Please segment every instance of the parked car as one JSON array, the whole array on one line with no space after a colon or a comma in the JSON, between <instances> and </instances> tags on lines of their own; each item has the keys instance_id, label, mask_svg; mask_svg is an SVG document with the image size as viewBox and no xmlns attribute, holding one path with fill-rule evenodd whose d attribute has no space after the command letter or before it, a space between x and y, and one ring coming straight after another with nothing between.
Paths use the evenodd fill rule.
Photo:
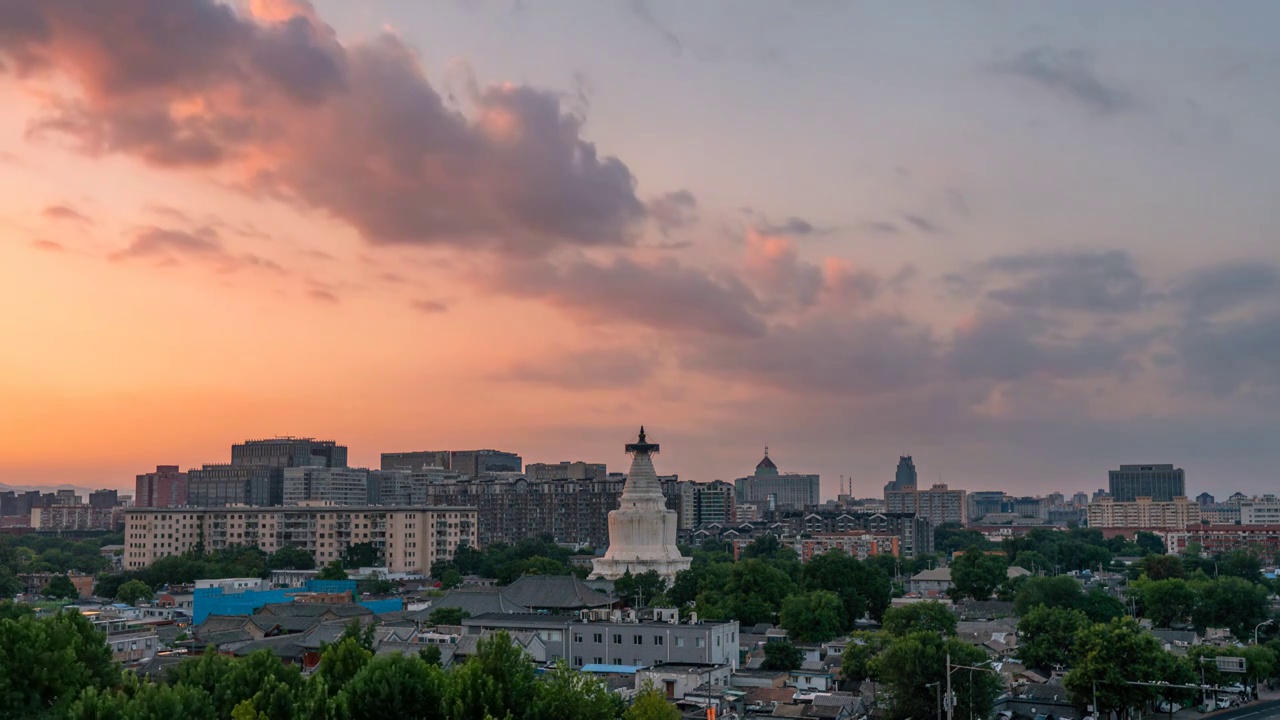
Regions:
<instances>
[{"instance_id":1,"label":"parked car","mask_svg":"<svg viewBox=\"0 0 1280 720\"><path fill-rule=\"evenodd\" d=\"M1183 708L1180 704L1172 702L1168 700L1161 700L1157 706L1159 711L1165 713L1174 713L1179 711Z\"/></svg>"}]
</instances>

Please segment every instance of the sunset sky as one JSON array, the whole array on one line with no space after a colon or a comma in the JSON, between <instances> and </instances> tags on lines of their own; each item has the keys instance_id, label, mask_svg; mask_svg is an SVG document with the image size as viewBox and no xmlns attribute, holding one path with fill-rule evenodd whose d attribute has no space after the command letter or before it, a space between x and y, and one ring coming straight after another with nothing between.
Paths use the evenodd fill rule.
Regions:
<instances>
[{"instance_id":1,"label":"sunset sky","mask_svg":"<svg viewBox=\"0 0 1280 720\"><path fill-rule=\"evenodd\" d=\"M698 481L749 474L767 445L782 471L820 472L828 496L849 475L857 495L879 495L902 453L914 455L924 481L1024 493L1097 489L1119 463L1174 462L1188 471L1188 492L1274 491L1280 476L1280 63L1277 2L991 2L387 0L375 1L1 0L0 25L0 483L132 487L133 476L157 465L226 462L236 440L287 434L332 438L350 446L352 463L376 467L380 451L498 447L534 461L589 460L626 470L623 448L643 422L663 448L656 467Z\"/></svg>"}]
</instances>

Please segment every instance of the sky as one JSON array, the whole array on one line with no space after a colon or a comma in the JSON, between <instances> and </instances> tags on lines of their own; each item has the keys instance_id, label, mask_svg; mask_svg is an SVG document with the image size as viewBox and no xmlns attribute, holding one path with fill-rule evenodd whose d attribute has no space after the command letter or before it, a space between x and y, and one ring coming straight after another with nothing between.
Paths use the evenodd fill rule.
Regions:
<instances>
[{"instance_id":1,"label":"sky","mask_svg":"<svg viewBox=\"0 0 1280 720\"><path fill-rule=\"evenodd\" d=\"M477 0L397 1L7 0L0 12L0 483L125 487L154 465L226 462L233 441L280 435L328 437L350 446L352 463L376 467L380 451L490 447L520 452L527 462L586 459L625 471L624 447L642 423L663 447L657 470L704 482L749 475L767 447L782 471L821 473L828 497L850 480L856 495L877 496L903 454L913 454L923 481L1025 494L1098 489L1119 463L1173 463L1187 470L1189 494L1274 491L1280 472L1280 50L1272 40L1280 6L1270 2L1073 3L609 0L600 2Z\"/></svg>"}]
</instances>

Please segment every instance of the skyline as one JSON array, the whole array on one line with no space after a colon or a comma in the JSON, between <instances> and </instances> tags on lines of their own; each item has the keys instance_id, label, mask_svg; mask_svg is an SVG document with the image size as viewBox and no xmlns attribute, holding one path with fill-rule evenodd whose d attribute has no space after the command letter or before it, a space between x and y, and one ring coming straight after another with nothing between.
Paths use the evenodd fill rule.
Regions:
<instances>
[{"instance_id":1,"label":"skyline","mask_svg":"<svg viewBox=\"0 0 1280 720\"><path fill-rule=\"evenodd\" d=\"M623 468L621 444L643 422L663 445L662 467L699 481L747 476L767 444L783 471L821 473L825 498L849 475L858 495L878 495L901 453L918 458L922 484L1093 492L1119 464L1170 462L1186 470L1195 491L1264 493L1280 478L1280 211L1270 189L1279 186L1280 54L1268 36L1280 5L1167 3L1159 15L1099 1L1047 8L991 3L871 6L829 1L545 4L475 0L442 3L144 0L124 6L18 0L0 18L0 251L0 483L124 487L159 463L193 467L223 458L230 443L283 431L337 439L353 449L351 464L374 467L378 452L430 447L500 447L533 461L586 460Z\"/></svg>"}]
</instances>

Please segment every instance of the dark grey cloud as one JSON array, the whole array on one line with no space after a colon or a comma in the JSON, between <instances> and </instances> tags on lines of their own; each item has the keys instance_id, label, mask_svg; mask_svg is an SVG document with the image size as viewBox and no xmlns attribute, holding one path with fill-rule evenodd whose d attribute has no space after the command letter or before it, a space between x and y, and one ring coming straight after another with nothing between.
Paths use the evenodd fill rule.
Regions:
<instances>
[{"instance_id":1,"label":"dark grey cloud","mask_svg":"<svg viewBox=\"0 0 1280 720\"><path fill-rule=\"evenodd\" d=\"M939 226L927 217L918 213L904 213L901 218L919 231L931 234L940 232Z\"/></svg>"},{"instance_id":2,"label":"dark grey cloud","mask_svg":"<svg viewBox=\"0 0 1280 720\"><path fill-rule=\"evenodd\" d=\"M887 221L874 221L867 224L867 228L876 234L888 235L898 234L899 228L895 223Z\"/></svg>"},{"instance_id":3,"label":"dark grey cloud","mask_svg":"<svg viewBox=\"0 0 1280 720\"><path fill-rule=\"evenodd\" d=\"M438 314L448 311L448 304L439 301L427 299L419 299L411 302L409 306L420 313L429 314Z\"/></svg>"},{"instance_id":4,"label":"dark grey cloud","mask_svg":"<svg viewBox=\"0 0 1280 720\"><path fill-rule=\"evenodd\" d=\"M582 137L583 118L564 109L561 94L513 84L469 89L470 118L451 108L426 78L416 52L390 33L344 46L303 2L291 17L254 20L215 0L135 0L124 3L10 0L4 6L12 19L0 39L0 58L28 75L57 72L78 82L79 95L54 99L31 133L69 137L87 154L127 154L164 168L232 166L251 156L253 174L245 189L328 213L354 226L369 242L478 246L538 254L559 245L614 246L633 244L649 212L635 194L635 179L623 161L602 155Z\"/></svg>"},{"instance_id":5,"label":"dark grey cloud","mask_svg":"<svg viewBox=\"0 0 1280 720\"><path fill-rule=\"evenodd\" d=\"M526 383L547 385L570 390L593 390L627 388L645 384L652 376L660 361L655 354L629 349L617 349L611 348L575 352L567 355L558 354L553 358L519 363L500 375L497 379Z\"/></svg>"},{"instance_id":6,"label":"dark grey cloud","mask_svg":"<svg viewBox=\"0 0 1280 720\"><path fill-rule=\"evenodd\" d=\"M620 257L609 264L582 260L558 263L534 261L509 263L494 276L487 275L479 279L495 292L514 296L540 299L585 322L633 324L667 332L733 336L754 336L763 334L766 325L753 311L760 303L748 287L732 275L719 276L666 259L653 264L642 264Z\"/></svg>"},{"instance_id":7,"label":"dark grey cloud","mask_svg":"<svg viewBox=\"0 0 1280 720\"><path fill-rule=\"evenodd\" d=\"M80 223L92 223L91 219L87 216L68 205L62 204L47 206L42 212L42 216L50 220L68 221Z\"/></svg>"},{"instance_id":8,"label":"dark grey cloud","mask_svg":"<svg viewBox=\"0 0 1280 720\"><path fill-rule=\"evenodd\" d=\"M683 55L684 44L679 36L668 26L657 19L645 0L630 0L628 6L632 15L646 27L660 37L672 54L678 57Z\"/></svg>"},{"instance_id":9,"label":"dark grey cloud","mask_svg":"<svg viewBox=\"0 0 1280 720\"><path fill-rule=\"evenodd\" d=\"M1233 262L1200 269L1193 272L1176 284L1172 297L1185 304L1187 311L1196 316L1212 315L1258 299L1280 297L1280 273L1274 265L1255 262Z\"/></svg>"},{"instance_id":10,"label":"dark grey cloud","mask_svg":"<svg viewBox=\"0 0 1280 720\"><path fill-rule=\"evenodd\" d=\"M1226 319L1192 319L1178 333L1173 343L1175 352L1192 384L1220 396L1240 394L1272 404L1280 397L1280 307L1273 307L1257 313Z\"/></svg>"},{"instance_id":11,"label":"dark grey cloud","mask_svg":"<svg viewBox=\"0 0 1280 720\"><path fill-rule=\"evenodd\" d=\"M1011 307L1030 310L1069 310L1102 313L1129 313L1141 309L1147 297L1147 283L1128 252L1115 250L995 256L969 272L948 275L946 281L951 287L962 292L984 291L987 298Z\"/></svg>"},{"instance_id":12,"label":"dark grey cloud","mask_svg":"<svg viewBox=\"0 0 1280 720\"><path fill-rule=\"evenodd\" d=\"M817 227L805 219L795 216L791 216L779 223L764 222L757 227L758 232L769 235L803 236L826 233L828 229Z\"/></svg>"},{"instance_id":13,"label":"dark grey cloud","mask_svg":"<svg viewBox=\"0 0 1280 720\"><path fill-rule=\"evenodd\" d=\"M1127 108L1130 103L1127 94L1118 88L1103 81L1096 73L1088 57L1080 50L1066 50L1045 46L1026 49L1011 59L997 65L998 70L1028 81L1064 99L1101 114L1112 114Z\"/></svg>"},{"instance_id":14,"label":"dark grey cloud","mask_svg":"<svg viewBox=\"0 0 1280 720\"><path fill-rule=\"evenodd\" d=\"M666 193L650 201L648 205L648 211L659 231L665 235L673 231L689 227L696 224L699 220L697 212L698 208L697 200L693 193L686 189Z\"/></svg>"},{"instance_id":15,"label":"dark grey cloud","mask_svg":"<svg viewBox=\"0 0 1280 720\"><path fill-rule=\"evenodd\" d=\"M980 315L973 323L958 330L953 337L946 359L949 371L957 378L1002 381L1019 381L1038 376L1051 379L1106 375L1115 376L1126 369L1127 355L1143 351L1150 340L1118 332L1110 336L1097 333L1072 334L1051 332L1049 320L1037 314L1001 311Z\"/></svg>"}]
</instances>

